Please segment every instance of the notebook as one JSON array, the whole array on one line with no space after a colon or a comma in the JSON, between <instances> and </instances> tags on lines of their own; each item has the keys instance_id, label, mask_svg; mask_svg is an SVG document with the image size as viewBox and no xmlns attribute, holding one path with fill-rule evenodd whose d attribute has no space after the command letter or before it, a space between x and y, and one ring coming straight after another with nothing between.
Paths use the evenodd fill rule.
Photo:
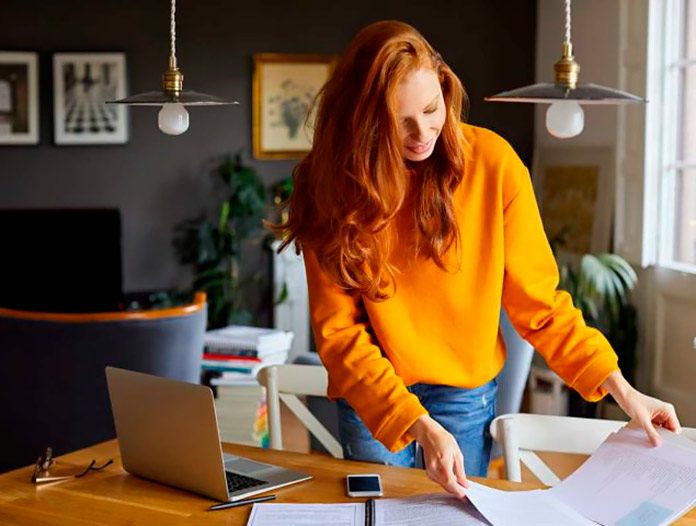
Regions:
<instances>
[{"instance_id":1,"label":"notebook","mask_svg":"<svg viewBox=\"0 0 696 526\"><path fill-rule=\"evenodd\" d=\"M246 526L322 526L331 525L352 526L401 526L408 525L491 526L488 522L473 506L470 502L460 500L450 495L441 493L402 498L370 499L365 502L330 504L254 504Z\"/></svg>"},{"instance_id":2,"label":"notebook","mask_svg":"<svg viewBox=\"0 0 696 526\"><path fill-rule=\"evenodd\" d=\"M207 496L220 501L233 501L312 478L307 474L233 455L223 454L220 440L212 390L205 386L183 382L113 367L106 367L106 376L116 430L124 469L134 475Z\"/></svg>"}]
</instances>

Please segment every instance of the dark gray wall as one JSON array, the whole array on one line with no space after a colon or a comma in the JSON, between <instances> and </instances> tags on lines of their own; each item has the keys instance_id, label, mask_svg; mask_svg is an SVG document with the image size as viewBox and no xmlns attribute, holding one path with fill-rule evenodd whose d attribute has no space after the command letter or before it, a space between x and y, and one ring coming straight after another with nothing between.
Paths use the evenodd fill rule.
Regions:
<instances>
[{"instance_id":1,"label":"dark gray wall","mask_svg":"<svg viewBox=\"0 0 696 526\"><path fill-rule=\"evenodd\" d=\"M531 106L484 103L483 96L534 82L536 0L432 0L428 2L359 0L248 1L181 0L178 4L177 54L186 78L186 87L239 100L242 106L192 109L190 131L179 137L167 137L157 130L157 110L151 107L130 109L130 141L124 146L54 146L52 134L51 53L66 51L125 51L130 93L157 89L168 57L168 0L55 0L0 0L0 50L37 51L40 59L40 144L36 146L0 146L0 207L47 207L116 206L122 210L124 241L124 286L127 291L188 285L189 273L177 265L171 246L172 225L214 205L213 179L209 174L212 158L241 149L251 161L251 90L252 54L258 52L340 53L358 29L375 20L390 18L400 19L418 27L464 82L472 102L470 122L497 130L511 142L526 163L530 161L533 143L533 114ZM252 161L269 185L291 173L292 161Z\"/></svg>"}]
</instances>

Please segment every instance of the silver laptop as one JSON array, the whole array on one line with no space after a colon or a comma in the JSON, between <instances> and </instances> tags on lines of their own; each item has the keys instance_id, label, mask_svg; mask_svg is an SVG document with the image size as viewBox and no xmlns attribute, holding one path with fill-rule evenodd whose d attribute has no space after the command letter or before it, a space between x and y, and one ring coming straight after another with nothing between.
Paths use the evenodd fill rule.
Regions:
<instances>
[{"instance_id":1,"label":"silver laptop","mask_svg":"<svg viewBox=\"0 0 696 526\"><path fill-rule=\"evenodd\" d=\"M106 367L106 375L116 431L119 442L123 467L129 473L207 496L222 501L232 501L312 478L306 474L236 456L222 453L212 390L208 387L159 377L112 367Z\"/></svg>"}]
</instances>

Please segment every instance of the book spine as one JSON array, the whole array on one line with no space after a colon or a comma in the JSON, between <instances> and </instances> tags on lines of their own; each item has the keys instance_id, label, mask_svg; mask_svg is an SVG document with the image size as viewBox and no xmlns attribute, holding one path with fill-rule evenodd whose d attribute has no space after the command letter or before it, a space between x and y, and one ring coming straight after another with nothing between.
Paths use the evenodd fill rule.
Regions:
<instances>
[{"instance_id":1,"label":"book spine","mask_svg":"<svg viewBox=\"0 0 696 526\"><path fill-rule=\"evenodd\" d=\"M258 358L259 352L255 349L245 349L226 347L220 347L216 346L206 345L205 348L205 354L213 354L235 356Z\"/></svg>"},{"instance_id":2,"label":"book spine","mask_svg":"<svg viewBox=\"0 0 696 526\"><path fill-rule=\"evenodd\" d=\"M227 363L222 361L212 360L202 360L201 365L203 369L211 371L226 372L237 372L251 374L253 373L256 366L239 365Z\"/></svg>"},{"instance_id":3,"label":"book spine","mask_svg":"<svg viewBox=\"0 0 696 526\"><path fill-rule=\"evenodd\" d=\"M225 363L233 363L254 365L261 362L261 359L257 357L245 356L238 356L226 354L208 353L203 353L203 360L207 360L218 361Z\"/></svg>"}]
</instances>

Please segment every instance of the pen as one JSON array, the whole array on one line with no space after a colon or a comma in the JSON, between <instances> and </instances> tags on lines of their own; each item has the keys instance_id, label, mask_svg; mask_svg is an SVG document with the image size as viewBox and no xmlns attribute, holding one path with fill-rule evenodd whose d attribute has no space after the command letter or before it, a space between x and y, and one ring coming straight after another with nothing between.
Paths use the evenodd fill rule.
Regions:
<instances>
[{"instance_id":1,"label":"pen","mask_svg":"<svg viewBox=\"0 0 696 526\"><path fill-rule=\"evenodd\" d=\"M221 510L255 503L263 502L275 499L277 495L269 495L265 496L258 497L237 501L220 503L212 506L209 509L209 511Z\"/></svg>"}]
</instances>

